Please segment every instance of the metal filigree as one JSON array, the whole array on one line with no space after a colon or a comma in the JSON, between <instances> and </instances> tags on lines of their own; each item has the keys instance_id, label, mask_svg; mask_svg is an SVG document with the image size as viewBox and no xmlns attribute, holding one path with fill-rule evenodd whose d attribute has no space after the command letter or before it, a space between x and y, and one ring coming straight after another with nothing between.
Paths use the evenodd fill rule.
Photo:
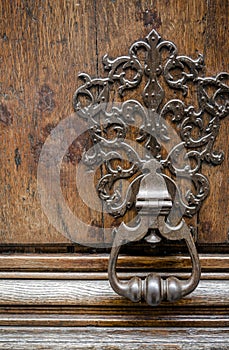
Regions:
<instances>
[{"instance_id":1,"label":"metal filigree","mask_svg":"<svg viewBox=\"0 0 229 350\"><path fill-rule=\"evenodd\" d=\"M75 92L73 102L75 111L89 123L94 146L92 150L84 154L83 161L92 168L104 162L106 171L97 185L98 194L110 214L116 217L121 216L134 205L140 214L134 228L123 224L115 231L116 235L114 242L116 246L111 254L110 273L114 275L114 269L120 245L128 241L128 235L133 240L141 239L146 235L149 228L160 228L160 234L169 239L185 239L193 259L197 263L196 252L190 237L190 230L185 225L184 216L192 217L198 212L210 189L208 178L201 173L202 164L220 165L224 158L223 152L214 150L214 143L219 131L221 120L229 113L229 93L228 82L229 74L221 73L214 77L205 77L203 73L204 63L202 55L194 59L179 54L174 43L162 39L154 29L144 40L137 41L130 47L128 55L111 59L106 55L102 58L107 77L103 78L92 78L85 73L78 76L85 81ZM151 284L157 289L160 296L153 299L143 286L139 280L133 282L135 287L128 286L128 292L120 292L120 281L110 279L113 288L119 293L137 301L144 297L149 304L157 304L161 299L174 300L190 292L196 286L200 269L196 267L198 272L192 285L180 292L174 297L168 297L172 289L165 287L165 281L158 281L158 276L151 278ZM168 198L171 198L172 207L163 209L163 205L156 207L161 210L155 225L149 220L149 216L156 217L153 211L155 198L141 198L140 193L157 193L149 185L145 191L141 190L146 179L146 173L159 171L168 191ZM129 129L137 127L135 140L145 151L139 153L128 139ZM115 185L119 179L129 179L129 185L123 198ZM170 130L171 124L179 138L166 154L164 145L173 141ZM125 100L127 92L135 89L138 93L138 99ZM112 104L114 90L116 90L121 101L119 105ZM192 184L185 193L182 189L182 182L185 178ZM166 96L168 91L175 92L180 97L171 99ZM130 297L130 288L135 288L139 292L134 296ZM148 209L147 215L142 211L143 207ZM155 233L150 239L158 240ZM124 167L120 159L127 160ZM152 158L158 163L153 166ZM114 163L114 159L118 160L118 165ZM163 225L160 216L164 216ZM140 118L141 124L136 126ZM152 183L153 175L148 183Z\"/></svg>"}]
</instances>

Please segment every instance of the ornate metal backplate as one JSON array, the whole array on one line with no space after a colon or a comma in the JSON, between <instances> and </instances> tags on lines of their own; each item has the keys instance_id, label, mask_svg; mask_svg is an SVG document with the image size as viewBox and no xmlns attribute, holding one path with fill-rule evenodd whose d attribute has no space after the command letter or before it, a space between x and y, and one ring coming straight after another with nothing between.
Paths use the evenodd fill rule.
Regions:
<instances>
[{"instance_id":1,"label":"ornate metal backplate","mask_svg":"<svg viewBox=\"0 0 229 350\"><path fill-rule=\"evenodd\" d=\"M105 171L97 185L98 194L110 215L115 217L122 216L133 206L136 210L136 218L129 226L123 222L114 232L114 238L109 267L109 277L112 287L120 294L134 301L138 301L143 298L151 305L156 305L162 300L176 300L192 291L198 283L200 276L200 269L198 257L190 228L186 225L184 217L192 217L198 212L210 189L208 178L201 173L203 164L220 165L224 158L223 152L214 149L214 143L219 131L221 121L229 112L228 94L228 73L221 73L214 77L204 77L204 61L202 55L194 59L178 54L175 44L161 38L154 29L145 38L132 44L127 55L111 59L106 54L103 58L104 69L108 72L106 78L92 78L86 74L79 75L85 82L75 91L73 103L75 111L89 123L94 147L84 154L83 161L90 167L95 167L104 162ZM159 275L151 274L145 280L135 277L128 281L120 281L116 275L115 266L121 245L129 241L136 241L146 237L149 242L159 242L162 236L170 240L184 239L189 249L193 264L192 276L186 281L181 281L174 277L163 280ZM116 185L120 179L129 179L129 185L123 198ZM131 91L136 90L135 99L126 99ZM114 91L117 91L120 100L119 104L115 104ZM136 137L130 142L128 136L131 131ZM125 166L119 161L125 158Z\"/></svg>"}]
</instances>

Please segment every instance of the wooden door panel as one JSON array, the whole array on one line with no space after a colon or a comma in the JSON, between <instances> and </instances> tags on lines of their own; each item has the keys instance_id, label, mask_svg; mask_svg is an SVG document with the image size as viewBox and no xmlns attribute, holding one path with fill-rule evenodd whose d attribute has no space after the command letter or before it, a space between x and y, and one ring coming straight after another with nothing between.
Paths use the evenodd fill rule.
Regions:
<instances>
[{"instance_id":1,"label":"wooden door panel","mask_svg":"<svg viewBox=\"0 0 229 350\"><path fill-rule=\"evenodd\" d=\"M1 244L72 244L69 240L57 231L50 223L42 210L37 189L37 165L43 144L57 124L72 113L72 94L80 83L77 79L77 74L84 71L94 76L104 76L104 70L101 57L107 52L111 58L126 54L131 43L145 36L153 27L165 38L175 42L180 53L195 57L200 53L204 54L206 66L206 75L215 75L221 71L226 71L228 67L227 56L227 31L228 5L227 1L194 1L191 5L178 0L172 2L166 1L150 2L131 1L127 7L125 1L118 0L114 2L62 2L54 5L47 2L26 3L18 2L13 6L8 2L2 2L2 57L1 130L2 141L1 146L1 194ZM199 217L191 221L198 228L198 243L228 243L228 219L225 214L228 210L228 185L227 178L228 160L228 128L224 119L215 148L225 152L225 161L221 166L215 167L204 166L203 172L210 178L211 192L200 213ZM61 176L62 189L67 203L73 212L94 227L84 234L88 241L111 242L112 236L103 237L103 232L97 227L117 225L119 221L115 221L109 214L102 214L101 206L97 213L86 206L77 191L75 181L75 170L88 139L86 134L71 145L64 158ZM138 91L132 93L131 97L137 98Z\"/></svg>"},{"instance_id":2,"label":"wooden door panel","mask_svg":"<svg viewBox=\"0 0 229 350\"><path fill-rule=\"evenodd\" d=\"M222 120L220 131L215 143L215 150L224 150L225 161L217 167L204 165L202 171L209 179L211 191L199 214L188 222L197 228L196 236L202 269L201 283L194 293L175 303L164 302L157 308L150 307L144 303L135 304L115 294L108 283L107 268L110 249L84 246L72 241L54 228L42 209L37 186L37 172L40 153L45 142L57 125L73 113L72 101L74 92L81 84L77 77L78 73L85 72L94 77L106 76L101 59L106 53L112 58L127 54L131 44L137 40L145 37L152 29L156 29L163 39L171 40L176 44L179 54L195 58L200 54L204 55L207 76L216 76L219 72L228 71L228 32L229 2L225 0L133 0L129 1L121 0L63 0L13 1L2 0L0 4L1 19L0 43L1 47L0 62L1 89L0 94L0 209L0 348L37 349L47 348L100 349L228 349L229 304L228 295L229 278L228 251L228 123L226 119ZM76 188L76 171L83 153L92 143L86 131L67 148L62 164L60 180L64 198L72 212L92 226L78 238L93 243L108 243L112 241L111 233L105 234L101 228L117 226L123 218L117 220L102 211L102 203L92 194L88 195L97 206L96 210L87 207ZM191 265L187 251L182 242L172 243L167 241L157 246L142 242L124 247L118 261L118 274L125 280L137 274L143 277L151 272L160 273L163 278L175 275L182 279L190 275ZM132 90L120 102L130 98L139 99L140 90ZM180 97L179 92L174 93L168 90L169 98ZM130 218L135 214L131 211L125 218ZM188 95L188 102L193 101L193 95ZM82 184L86 184L86 178L81 178ZM63 225L69 226L63 219Z\"/></svg>"},{"instance_id":3,"label":"wooden door panel","mask_svg":"<svg viewBox=\"0 0 229 350\"><path fill-rule=\"evenodd\" d=\"M1 31L2 35L1 46L2 50L1 57L1 165L1 243L23 244L54 243L70 242L69 240L52 227L42 210L37 189L37 167L42 146L54 127L73 112L72 105L72 98L76 85L77 73L84 69L93 74L96 70L96 30L94 1L80 2L67 1L55 2L28 2L18 1L13 4L7 1L1 1ZM75 167L79 157L79 151L74 143L68 151L65 157L62 175L62 187L70 206L76 207L87 222L101 221L100 217L93 218L91 212L80 199L75 190L73 179L75 172ZM86 144L88 139L84 135L81 139L80 146Z\"/></svg>"}]
</instances>

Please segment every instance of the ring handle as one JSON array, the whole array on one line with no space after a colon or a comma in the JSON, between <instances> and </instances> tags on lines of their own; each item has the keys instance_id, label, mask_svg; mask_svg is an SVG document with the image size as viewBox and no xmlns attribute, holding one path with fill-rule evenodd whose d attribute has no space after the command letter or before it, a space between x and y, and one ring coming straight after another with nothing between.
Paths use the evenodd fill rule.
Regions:
<instances>
[{"instance_id":1,"label":"ring handle","mask_svg":"<svg viewBox=\"0 0 229 350\"><path fill-rule=\"evenodd\" d=\"M171 276L165 279L160 276L160 274L154 273L150 274L145 278L143 279L137 276L132 277L131 279L127 281L120 280L117 275L116 269L117 261L120 249L123 244L126 243L127 231L122 229L118 229L114 240L110 256L108 268L108 275L111 286L116 293L129 299L134 302L138 302L144 299L150 306L155 306L161 303L161 301L168 301L172 302L180 299L193 291L199 283L201 271L199 258L191 232L183 219L177 227L171 227L166 224L164 217L158 217L158 226L162 236L173 240L183 238L187 245L192 263L192 272L190 277L186 280L181 280L174 276ZM140 236L143 238L145 234L143 232ZM139 241L139 236L135 239Z\"/></svg>"}]
</instances>

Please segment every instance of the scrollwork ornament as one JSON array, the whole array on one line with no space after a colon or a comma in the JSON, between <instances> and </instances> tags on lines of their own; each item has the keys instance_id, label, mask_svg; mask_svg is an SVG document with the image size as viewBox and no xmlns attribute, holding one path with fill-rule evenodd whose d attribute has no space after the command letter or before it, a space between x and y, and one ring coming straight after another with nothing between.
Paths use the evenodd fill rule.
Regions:
<instances>
[{"instance_id":1,"label":"scrollwork ornament","mask_svg":"<svg viewBox=\"0 0 229 350\"><path fill-rule=\"evenodd\" d=\"M171 174L185 176L185 171L174 168L173 163L169 161L171 154L164 160L161 155L161 141L167 139L165 121L170 119L179 132L183 147L187 150L186 156L196 160L196 167L189 170L188 175L192 180L196 192L187 194L188 204L184 215L193 216L200 208L203 201L209 192L209 185L206 176L200 174L202 162L214 165L221 164L224 158L223 152L214 150L214 143L219 131L221 119L228 115L229 109L228 97L229 93L228 82L229 74L221 73L214 77L203 77L204 60L202 55L194 59L187 56L178 55L178 50L174 43L162 39L154 29L147 36L144 40L137 41L130 47L128 55L110 59L107 54L103 58L104 68L108 73L106 78L92 78L88 75L82 73L78 76L85 82L76 90L73 101L74 108L82 118L86 119L91 127L94 142L99 144L91 155L87 154L84 158L85 162L89 165L95 164L102 157L109 153L109 149L124 149L128 158L137 165L125 171L122 169L115 173L111 171L111 167L106 166L107 172L98 184L98 193L101 199L108 204L110 214L123 216L127 207L126 203L121 204L122 209L119 214L111 202L118 199L116 195L107 193L108 182L110 187L119 179L133 176L142 166L145 160L140 160L137 152L125 142L127 124L132 123L134 126L136 112L141 115L142 124L136 141L143 144L146 149L151 152L152 156L159 160L163 168L168 168ZM123 103L121 108L113 108L110 112L104 108L110 101L110 92L112 85L118 84L118 95L123 96L128 90L137 88L142 83L144 75L146 81L140 101L128 100ZM172 99L164 103L165 92L159 79L164 80L169 89L180 90L183 94L183 99ZM196 106L186 104L185 97L192 86L196 92L198 105ZM110 127L116 130L117 139L109 142L106 136ZM101 131L100 123L96 117L103 111L105 120ZM138 56L141 49L145 51L145 60L144 65ZM89 102L86 106L82 106L80 100L81 96L86 96ZM127 68L133 71L132 80L126 76ZM162 59L162 54L165 50L169 54L165 63ZM123 201L128 202L128 194ZM180 74L174 74L176 69ZM211 88L211 93L207 92Z\"/></svg>"}]
</instances>

